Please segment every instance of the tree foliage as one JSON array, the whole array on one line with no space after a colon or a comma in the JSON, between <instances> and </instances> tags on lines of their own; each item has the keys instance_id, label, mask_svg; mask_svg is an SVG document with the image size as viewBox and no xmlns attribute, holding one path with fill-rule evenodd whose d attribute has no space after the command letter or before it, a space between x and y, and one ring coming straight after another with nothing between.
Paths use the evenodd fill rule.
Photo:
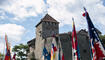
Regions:
<instances>
[{"instance_id":1,"label":"tree foliage","mask_svg":"<svg viewBox=\"0 0 105 60\"><path fill-rule=\"evenodd\" d=\"M1 52L0 55L0 57L3 57L4 56Z\"/></svg>"},{"instance_id":2,"label":"tree foliage","mask_svg":"<svg viewBox=\"0 0 105 60\"><path fill-rule=\"evenodd\" d=\"M17 58L18 56L17 60L25 60L25 59L27 55L28 45L18 44L20 45L15 45L13 48L13 52L16 53Z\"/></svg>"},{"instance_id":3,"label":"tree foliage","mask_svg":"<svg viewBox=\"0 0 105 60\"><path fill-rule=\"evenodd\" d=\"M105 48L105 35L101 35L100 37L104 45Z\"/></svg>"},{"instance_id":4,"label":"tree foliage","mask_svg":"<svg viewBox=\"0 0 105 60\"><path fill-rule=\"evenodd\" d=\"M0 59L3 59L4 56L1 52L0 55Z\"/></svg>"}]
</instances>

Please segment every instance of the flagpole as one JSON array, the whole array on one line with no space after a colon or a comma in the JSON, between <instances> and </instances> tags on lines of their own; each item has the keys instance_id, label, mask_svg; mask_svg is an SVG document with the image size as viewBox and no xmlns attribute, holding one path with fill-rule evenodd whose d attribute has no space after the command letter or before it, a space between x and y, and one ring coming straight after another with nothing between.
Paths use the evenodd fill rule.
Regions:
<instances>
[{"instance_id":1,"label":"flagpole","mask_svg":"<svg viewBox=\"0 0 105 60\"><path fill-rule=\"evenodd\" d=\"M92 58L92 56L93 58L92 53L93 55L91 45L90 36L89 36L89 40L90 52L91 60L93 60ZM85 11L85 15L86 15L86 11L87 12L85 7L83 7L84 11ZM87 33L89 34L89 32ZM89 27L88 28L89 30Z\"/></svg>"},{"instance_id":2,"label":"flagpole","mask_svg":"<svg viewBox=\"0 0 105 60\"><path fill-rule=\"evenodd\" d=\"M73 60L74 60L74 55L73 57L74 53L73 52L74 52L72 47L72 59ZM74 18L72 17L73 24L72 27L73 29L74 22ZM73 33L73 30L72 31ZM72 42L72 44L73 44L73 43Z\"/></svg>"},{"instance_id":3,"label":"flagpole","mask_svg":"<svg viewBox=\"0 0 105 60\"><path fill-rule=\"evenodd\" d=\"M3 54L3 56L4 54L3 59L4 60L5 56L5 42L4 44Z\"/></svg>"}]
</instances>

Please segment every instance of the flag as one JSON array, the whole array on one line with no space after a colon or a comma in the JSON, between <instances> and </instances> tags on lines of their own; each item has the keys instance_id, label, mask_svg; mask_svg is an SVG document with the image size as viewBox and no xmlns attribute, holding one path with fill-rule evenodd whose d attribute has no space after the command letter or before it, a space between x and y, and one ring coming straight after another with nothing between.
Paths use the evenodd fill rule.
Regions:
<instances>
[{"instance_id":1,"label":"flag","mask_svg":"<svg viewBox=\"0 0 105 60\"><path fill-rule=\"evenodd\" d=\"M64 55L62 50L61 45L60 37L57 38L59 38L58 42L59 40L58 45L58 60L64 60Z\"/></svg>"},{"instance_id":2,"label":"flag","mask_svg":"<svg viewBox=\"0 0 105 60\"><path fill-rule=\"evenodd\" d=\"M90 40L91 46L91 50L92 54L91 52L92 58L92 60L103 60L104 57L105 59L105 50L102 44L98 34L95 27L94 26L90 18L88 13L84 7L85 13L83 14L84 18L85 16L88 24L88 28Z\"/></svg>"},{"instance_id":3,"label":"flag","mask_svg":"<svg viewBox=\"0 0 105 60\"><path fill-rule=\"evenodd\" d=\"M16 60L16 54L13 55L13 60Z\"/></svg>"},{"instance_id":4,"label":"flag","mask_svg":"<svg viewBox=\"0 0 105 60\"><path fill-rule=\"evenodd\" d=\"M51 60L57 60L58 59L57 54L57 47L56 42L54 36L53 38L51 48Z\"/></svg>"},{"instance_id":5,"label":"flag","mask_svg":"<svg viewBox=\"0 0 105 60\"><path fill-rule=\"evenodd\" d=\"M5 35L5 39L6 45L6 51L5 60L11 60L11 56L10 49L8 44L7 35Z\"/></svg>"},{"instance_id":6,"label":"flag","mask_svg":"<svg viewBox=\"0 0 105 60\"><path fill-rule=\"evenodd\" d=\"M7 50L9 50L8 44L7 35L5 35L5 39L6 45Z\"/></svg>"},{"instance_id":7,"label":"flag","mask_svg":"<svg viewBox=\"0 0 105 60\"><path fill-rule=\"evenodd\" d=\"M48 52L45 46L44 45L43 52L43 60L50 60L50 53L48 53Z\"/></svg>"},{"instance_id":8,"label":"flag","mask_svg":"<svg viewBox=\"0 0 105 60\"><path fill-rule=\"evenodd\" d=\"M78 55L80 55L78 45L76 32L75 28L74 19L73 20L73 25L72 38L72 60L80 60L80 56Z\"/></svg>"}]
</instances>

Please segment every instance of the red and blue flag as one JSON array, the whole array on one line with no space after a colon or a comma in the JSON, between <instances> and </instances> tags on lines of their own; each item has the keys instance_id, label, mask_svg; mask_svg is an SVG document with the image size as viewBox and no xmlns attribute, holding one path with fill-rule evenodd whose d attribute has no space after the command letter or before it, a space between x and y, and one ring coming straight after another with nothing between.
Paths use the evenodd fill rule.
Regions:
<instances>
[{"instance_id":1,"label":"red and blue flag","mask_svg":"<svg viewBox=\"0 0 105 60\"><path fill-rule=\"evenodd\" d=\"M72 60L80 60L80 56L78 44L76 32L74 21L74 18L73 20L73 26L72 39Z\"/></svg>"},{"instance_id":2,"label":"red and blue flag","mask_svg":"<svg viewBox=\"0 0 105 60\"><path fill-rule=\"evenodd\" d=\"M103 60L105 57L105 50L102 43L101 42L101 41L95 27L94 26L90 18L88 13L84 7L85 13L83 14L84 18L85 16L88 24L88 28L90 40L91 46L91 50L92 54L91 52L92 60Z\"/></svg>"}]
</instances>

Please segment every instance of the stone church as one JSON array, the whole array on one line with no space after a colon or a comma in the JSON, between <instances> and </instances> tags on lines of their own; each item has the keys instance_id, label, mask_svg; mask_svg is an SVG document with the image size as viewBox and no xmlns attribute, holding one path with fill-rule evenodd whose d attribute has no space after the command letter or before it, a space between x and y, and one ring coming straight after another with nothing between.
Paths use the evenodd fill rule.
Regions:
<instances>
[{"instance_id":1,"label":"stone church","mask_svg":"<svg viewBox=\"0 0 105 60\"><path fill-rule=\"evenodd\" d=\"M65 60L72 60L72 45L71 40L72 42L71 37L71 32L63 33L59 33L59 22L53 18L48 14L47 13L36 26L36 37L33 39L27 42L28 46L29 46L29 50L27 58L29 59L27 60L32 60L34 58L36 60L41 60L42 55L43 51L44 44L47 49L49 53L51 50L51 48L52 38L53 40L52 35L55 35L57 37L59 36L60 37L61 45L64 55ZM77 38L79 46L81 60L91 60L90 52L89 41L88 32L84 29L79 30L81 31L77 31ZM55 37L56 42L58 42L56 39Z\"/></svg>"}]
</instances>

